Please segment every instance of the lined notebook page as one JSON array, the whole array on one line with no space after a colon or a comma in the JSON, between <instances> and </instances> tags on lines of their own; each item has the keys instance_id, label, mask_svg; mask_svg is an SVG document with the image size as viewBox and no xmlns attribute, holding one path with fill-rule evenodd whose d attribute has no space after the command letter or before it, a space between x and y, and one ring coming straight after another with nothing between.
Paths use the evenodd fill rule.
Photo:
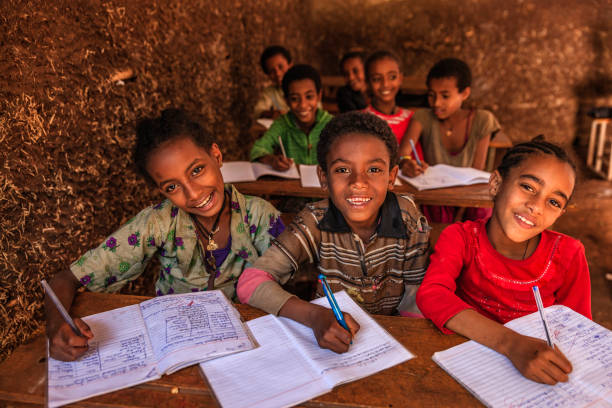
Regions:
<instances>
[{"instance_id":1,"label":"lined notebook page","mask_svg":"<svg viewBox=\"0 0 612 408\"><path fill-rule=\"evenodd\" d=\"M336 300L344 314L348 312L360 325L360 330L356 335L348 352L341 354L325 349L320 348L311 329L292 320L284 318L280 318L299 348L303 350L317 369L319 375L324 376L331 389L336 385L365 377L408 360L415 356L396 340L359 306L355 303L345 291L335 293ZM321 297L311 302L329 308L329 304L326 297Z\"/></svg>"},{"instance_id":2,"label":"lined notebook page","mask_svg":"<svg viewBox=\"0 0 612 408\"><path fill-rule=\"evenodd\" d=\"M160 377L149 338L140 315L139 305L133 305L82 318L91 328L95 336L89 343L89 351L77 361L64 362L49 358L48 363L48 403L51 408L97 395L124 388Z\"/></svg>"},{"instance_id":3,"label":"lined notebook page","mask_svg":"<svg viewBox=\"0 0 612 408\"><path fill-rule=\"evenodd\" d=\"M493 407L584 407L612 407L612 332L564 306L556 305L545 309L554 343L559 347L572 363L573 369L568 382L551 386L537 383L524 378L508 359L494 351L473 341L468 342L433 355L433 360L486 405ZM522 334L545 339L544 328L537 312L509 322L505 325Z\"/></svg>"}]
</instances>

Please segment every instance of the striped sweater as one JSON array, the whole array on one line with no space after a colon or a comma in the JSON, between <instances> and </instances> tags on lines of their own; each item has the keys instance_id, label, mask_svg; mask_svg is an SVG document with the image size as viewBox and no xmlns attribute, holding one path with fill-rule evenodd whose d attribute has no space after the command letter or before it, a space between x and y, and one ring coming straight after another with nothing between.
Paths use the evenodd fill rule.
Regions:
<instances>
[{"instance_id":1,"label":"striped sweater","mask_svg":"<svg viewBox=\"0 0 612 408\"><path fill-rule=\"evenodd\" d=\"M396 314L399 310L411 313L418 313L415 302L416 290L424 277L429 246L429 226L413 201L409 198L389 192L381 208L376 231L367 242L362 241L357 234L353 233L339 210L328 199L309 205L297 215L293 221L264 254L254 263L253 268L268 273L275 281L266 281L257 285L254 290L240 299L267 312L277 314L284 304L292 295L284 291L279 285L287 282L295 272L303 268L313 270L310 276L315 281L319 272L325 274L332 291L346 290L348 294L368 312L376 314ZM317 296L324 296L320 283L317 289ZM249 278L249 269L242 274L246 282ZM312 265L319 271L314 272Z\"/></svg>"}]
</instances>

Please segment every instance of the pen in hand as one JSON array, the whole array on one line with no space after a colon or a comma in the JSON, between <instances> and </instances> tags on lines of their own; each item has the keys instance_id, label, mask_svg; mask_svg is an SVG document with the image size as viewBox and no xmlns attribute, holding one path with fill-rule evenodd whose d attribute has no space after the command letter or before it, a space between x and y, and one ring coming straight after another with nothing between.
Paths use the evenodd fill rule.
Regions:
<instances>
[{"instance_id":1,"label":"pen in hand","mask_svg":"<svg viewBox=\"0 0 612 408\"><path fill-rule=\"evenodd\" d=\"M343 315L327 282L325 275L321 274L319 276L319 282L322 284L323 290L329 302L336 319L341 326L350 333L350 330Z\"/></svg>"},{"instance_id":2,"label":"pen in hand","mask_svg":"<svg viewBox=\"0 0 612 408\"><path fill-rule=\"evenodd\" d=\"M52 301L65 321L69 325L76 335L83 336L83 335L74 322L48 283L43 279L41 283L46 293Z\"/></svg>"},{"instance_id":3,"label":"pen in hand","mask_svg":"<svg viewBox=\"0 0 612 408\"><path fill-rule=\"evenodd\" d=\"M409 139L409 142L411 146L413 153L414 156L416 161L420 168L421 166L422 168L422 163L417 152L415 145L412 139Z\"/></svg>"},{"instance_id":4,"label":"pen in hand","mask_svg":"<svg viewBox=\"0 0 612 408\"><path fill-rule=\"evenodd\" d=\"M552 343L552 338L549 331L549 326L544 313L544 308L539 289L537 285L532 287L532 288L537 307L543 324L545 333L547 340L548 345L552 348L554 348L553 341Z\"/></svg>"}]
</instances>

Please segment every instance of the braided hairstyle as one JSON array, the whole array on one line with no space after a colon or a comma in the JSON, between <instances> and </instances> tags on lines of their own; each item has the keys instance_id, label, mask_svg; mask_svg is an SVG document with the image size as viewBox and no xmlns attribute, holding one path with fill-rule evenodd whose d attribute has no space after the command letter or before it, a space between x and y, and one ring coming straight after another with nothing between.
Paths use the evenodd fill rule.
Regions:
<instances>
[{"instance_id":1,"label":"braided hairstyle","mask_svg":"<svg viewBox=\"0 0 612 408\"><path fill-rule=\"evenodd\" d=\"M565 163L569 164L575 175L577 171L574 163L564 149L552 143L545 141L542 135L540 135L527 142L521 143L513 147L504 155L500 164L497 169L502 177L506 177L509 172L512 168L517 166L529 156L540 154L541 155L550 155Z\"/></svg>"},{"instance_id":2,"label":"braided hairstyle","mask_svg":"<svg viewBox=\"0 0 612 408\"><path fill-rule=\"evenodd\" d=\"M390 163L390 169L397 164L397 157L398 147L397 140L386 121L372 114L358 111L352 111L337 115L329 122L321 132L317 146L317 158L319 165L323 171L327 173L327 164L326 159L330 149L334 142L344 135L351 133L356 133L370 135L375 137L384 143L389 153Z\"/></svg>"},{"instance_id":3,"label":"braided hairstyle","mask_svg":"<svg viewBox=\"0 0 612 408\"><path fill-rule=\"evenodd\" d=\"M177 109L167 109L162 112L160 117L156 118L149 118L141 120L137 126L137 139L133 154L133 161L139 173L151 184L155 185L154 181L147 170L148 160L152 152L168 141L181 138L189 138L198 146L204 148L207 152L211 149L214 139L209 133L205 131L198 121L192 118L184 111Z\"/></svg>"}]
</instances>

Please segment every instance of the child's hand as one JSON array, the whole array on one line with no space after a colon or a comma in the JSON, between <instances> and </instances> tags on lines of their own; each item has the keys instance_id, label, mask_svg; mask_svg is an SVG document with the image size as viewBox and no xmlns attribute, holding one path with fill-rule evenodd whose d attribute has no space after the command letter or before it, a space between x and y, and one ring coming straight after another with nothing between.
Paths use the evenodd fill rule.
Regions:
<instances>
[{"instance_id":1,"label":"child's hand","mask_svg":"<svg viewBox=\"0 0 612 408\"><path fill-rule=\"evenodd\" d=\"M511 341L511 345L508 353L508 357L516 368L527 378L540 383L554 385L558 382L564 382L568 381L568 375L572 370L572 365L557 347L553 348L549 347L545 341L515 333Z\"/></svg>"},{"instance_id":2,"label":"child's hand","mask_svg":"<svg viewBox=\"0 0 612 408\"><path fill-rule=\"evenodd\" d=\"M417 162L412 158L402 160L401 165L401 170L403 174L409 177L415 177L423 173L428 168L428 164L424 161L421 161L421 166L419 166Z\"/></svg>"},{"instance_id":3,"label":"child's hand","mask_svg":"<svg viewBox=\"0 0 612 408\"><path fill-rule=\"evenodd\" d=\"M289 169L293 165L293 160L282 155L269 154L260 158L261 162L269 165L278 171L285 171Z\"/></svg>"},{"instance_id":4,"label":"child's hand","mask_svg":"<svg viewBox=\"0 0 612 408\"><path fill-rule=\"evenodd\" d=\"M342 353L347 352L354 336L360 328L359 324L355 321L349 313L343 313L345 321L351 331L349 332L338 323L332 310L322 307L318 307L311 312L312 328L318 343L321 348L326 348L338 353Z\"/></svg>"},{"instance_id":5,"label":"child's hand","mask_svg":"<svg viewBox=\"0 0 612 408\"><path fill-rule=\"evenodd\" d=\"M57 360L66 361L72 361L77 359L88 351L88 340L94 336L88 325L79 318L73 318L74 322L81 332L83 336L78 336L65 321L53 332L48 332L49 340L49 346L50 356Z\"/></svg>"}]
</instances>

